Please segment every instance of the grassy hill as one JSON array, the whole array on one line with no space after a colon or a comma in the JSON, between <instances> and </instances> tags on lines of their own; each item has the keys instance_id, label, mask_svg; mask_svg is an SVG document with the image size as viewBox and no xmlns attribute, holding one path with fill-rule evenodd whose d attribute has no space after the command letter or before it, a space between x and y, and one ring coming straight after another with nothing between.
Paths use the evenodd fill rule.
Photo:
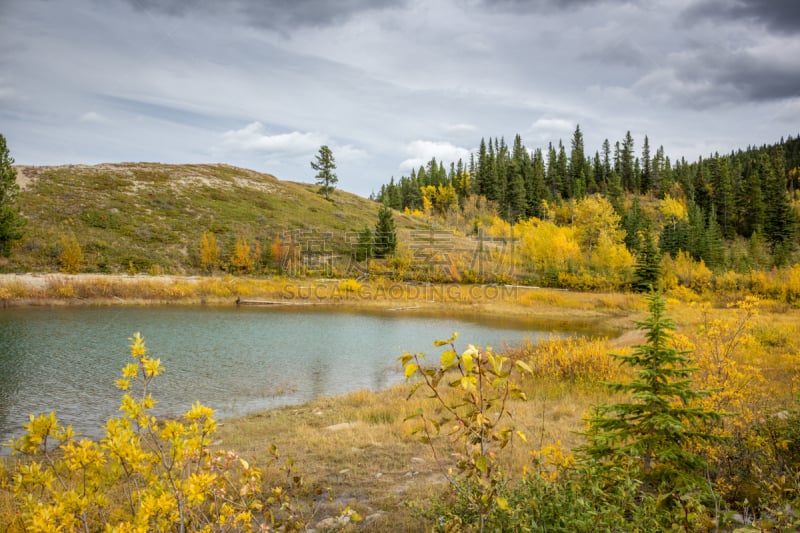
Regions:
<instances>
[{"instance_id":1,"label":"grassy hill","mask_svg":"<svg viewBox=\"0 0 800 533\"><path fill-rule=\"evenodd\" d=\"M274 176L225 165L169 165L153 163L123 163L91 166L75 165L52 167L16 166L21 192L18 203L27 222L24 239L15 246L11 258L0 263L0 269L7 271L53 271L58 269L63 237L74 233L83 251L83 270L90 272L122 272L193 273L199 271L199 248L204 231L214 232L219 244L223 262L231 254L237 237L244 235L252 246L259 242L267 260L276 235L330 254L350 254L356 233L366 226L374 229L379 204L343 191L334 191L330 202L318 194L316 185L277 180ZM396 213L395 220L401 232L419 224L419 220Z\"/></svg>"}]
</instances>

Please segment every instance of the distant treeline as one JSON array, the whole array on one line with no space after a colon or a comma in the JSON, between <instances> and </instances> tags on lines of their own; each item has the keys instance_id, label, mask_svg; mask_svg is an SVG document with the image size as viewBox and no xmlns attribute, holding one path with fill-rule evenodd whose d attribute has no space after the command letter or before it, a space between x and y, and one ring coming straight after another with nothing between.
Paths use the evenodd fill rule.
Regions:
<instances>
[{"instance_id":1,"label":"distant treeline","mask_svg":"<svg viewBox=\"0 0 800 533\"><path fill-rule=\"evenodd\" d=\"M525 147L518 133L510 148L503 138L482 139L478 153L471 154L469 160L450 163L449 168L435 158L407 175L383 185L374 198L394 208L444 213L458 208L471 195L482 196L494 206L498 215L511 222L532 217L547 218L547 207L596 194L606 197L622 217L628 247L633 252L638 251L641 231L651 223L641 205L645 198L677 198L685 204L688 214L663 227L659 236L660 249L666 252L687 251L712 266L720 261L721 241L737 237L761 239L779 264L788 261L797 238L798 215L791 202L800 194L800 138L790 137L775 144L735 151L725 155L715 154L691 163L682 158L672 163L661 145L654 152L646 135L638 152L630 132L612 145L607 139L593 155L586 155L581 128L577 126L567 149L562 141L532 151Z\"/></svg>"}]
</instances>

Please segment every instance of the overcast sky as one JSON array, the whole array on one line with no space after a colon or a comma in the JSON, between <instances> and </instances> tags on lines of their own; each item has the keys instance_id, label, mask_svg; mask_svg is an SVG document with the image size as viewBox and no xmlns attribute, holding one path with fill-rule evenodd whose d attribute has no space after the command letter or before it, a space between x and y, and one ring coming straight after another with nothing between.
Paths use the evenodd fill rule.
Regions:
<instances>
[{"instance_id":1,"label":"overcast sky","mask_svg":"<svg viewBox=\"0 0 800 533\"><path fill-rule=\"evenodd\" d=\"M311 182L315 173L308 165L322 144L330 145L338 165L339 188L366 195L432 157L449 162L476 150L482 137L504 136L509 143L518 132L529 150L562 138L567 146L577 123L584 133L587 154L594 154L606 137L613 144L631 130L638 153L646 134L653 150L661 144L673 160L769 143L800 132L800 0L229 0L0 0L0 130L18 164L49 164L154 161L173 163L226 163L271 173L282 179Z\"/></svg>"}]
</instances>

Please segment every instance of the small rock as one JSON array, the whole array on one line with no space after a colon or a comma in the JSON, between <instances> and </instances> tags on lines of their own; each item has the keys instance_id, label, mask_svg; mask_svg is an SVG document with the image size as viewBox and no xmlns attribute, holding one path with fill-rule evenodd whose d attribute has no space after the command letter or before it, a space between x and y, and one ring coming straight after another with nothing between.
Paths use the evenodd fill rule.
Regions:
<instances>
[{"instance_id":1,"label":"small rock","mask_svg":"<svg viewBox=\"0 0 800 533\"><path fill-rule=\"evenodd\" d=\"M409 460L413 463L425 463L425 460L421 458L417 457L413 457Z\"/></svg>"},{"instance_id":2,"label":"small rock","mask_svg":"<svg viewBox=\"0 0 800 533\"><path fill-rule=\"evenodd\" d=\"M356 423L352 422L346 422L344 423L336 424L329 426L328 426L323 429L330 431L338 431L344 429L348 429L356 426Z\"/></svg>"}]
</instances>

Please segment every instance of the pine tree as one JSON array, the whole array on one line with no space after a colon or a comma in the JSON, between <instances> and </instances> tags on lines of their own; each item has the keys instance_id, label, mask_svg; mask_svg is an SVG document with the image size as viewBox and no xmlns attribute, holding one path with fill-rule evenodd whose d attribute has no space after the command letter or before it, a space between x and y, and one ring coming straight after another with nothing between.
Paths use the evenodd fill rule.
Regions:
<instances>
[{"instance_id":1,"label":"pine tree","mask_svg":"<svg viewBox=\"0 0 800 533\"><path fill-rule=\"evenodd\" d=\"M638 184L636 178L634 170L635 161L634 152L634 142L629 130L619 151L619 168L618 172L621 178L623 187L628 191L639 192Z\"/></svg>"},{"instance_id":2,"label":"pine tree","mask_svg":"<svg viewBox=\"0 0 800 533\"><path fill-rule=\"evenodd\" d=\"M338 180L338 178L334 172L336 168L334 157L331 150L326 144L320 147L319 152L314 161L310 163L311 168L317 172L315 177L318 185L320 185L319 193L324 194L326 199L329 199L329 195L333 191Z\"/></svg>"},{"instance_id":3,"label":"pine tree","mask_svg":"<svg viewBox=\"0 0 800 533\"><path fill-rule=\"evenodd\" d=\"M381 205L378 214L378 220L375 227L374 238L374 256L378 258L383 258L395 252L397 244L396 228L391 209L385 205Z\"/></svg>"},{"instance_id":4,"label":"pine tree","mask_svg":"<svg viewBox=\"0 0 800 533\"><path fill-rule=\"evenodd\" d=\"M544 160L541 148L534 151L531 163L531 170L529 180L525 183L526 195L526 215L529 217L535 217L542 218L542 202L547 196L546 177Z\"/></svg>"},{"instance_id":5,"label":"pine tree","mask_svg":"<svg viewBox=\"0 0 800 533\"><path fill-rule=\"evenodd\" d=\"M561 178L557 169L557 153L552 143L548 143L546 173L546 181L549 192L549 200L556 200L561 198L560 193L562 187Z\"/></svg>"},{"instance_id":6,"label":"pine tree","mask_svg":"<svg viewBox=\"0 0 800 533\"><path fill-rule=\"evenodd\" d=\"M633 286L634 290L641 292L647 292L655 290L658 286L661 272L660 267L661 256L655 242L655 238L650 223L645 223L644 228L641 233L640 242L640 248L637 254Z\"/></svg>"},{"instance_id":7,"label":"pine tree","mask_svg":"<svg viewBox=\"0 0 800 533\"><path fill-rule=\"evenodd\" d=\"M373 256L373 249L374 245L373 234L369 227L365 226L359 234L357 246L355 252L355 259L360 262L368 259Z\"/></svg>"},{"instance_id":8,"label":"pine tree","mask_svg":"<svg viewBox=\"0 0 800 533\"><path fill-rule=\"evenodd\" d=\"M571 147L569 163L569 181L571 185L570 195L580 200L586 193L587 176L584 146L583 135L578 124L575 130L571 143Z\"/></svg>"},{"instance_id":9,"label":"pine tree","mask_svg":"<svg viewBox=\"0 0 800 533\"><path fill-rule=\"evenodd\" d=\"M646 221L638 196L634 196L629 209L621 213L623 227L626 233L625 238L625 245L631 253L638 256L642 246L642 231L645 227Z\"/></svg>"},{"instance_id":10,"label":"pine tree","mask_svg":"<svg viewBox=\"0 0 800 533\"><path fill-rule=\"evenodd\" d=\"M734 193L729 162L728 158L720 157L717 153L714 158L710 160L711 181L713 194L713 205L715 209L718 222L722 232L725 237L730 238L734 237L734 227L732 222L734 207Z\"/></svg>"},{"instance_id":11,"label":"pine tree","mask_svg":"<svg viewBox=\"0 0 800 533\"><path fill-rule=\"evenodd\" d=\"M797 215L792 206L787 190L782 149L778 146L775 150L774 160L770 162L765 154L761 155L760 162L763 185L765 210L764 215L764 234L774 256L776 264L780 265L786 263L790 258L793 245L797 222Z\"/></svg>"},{"instance_id":12,"label":"pine tree","mask_svg":"<svg viewBox=\"0 0 800 533\"><path fill-rule=\"evenodd\" d=\"M652 164L650 152L649 140L646 135L643 142L641 164L641 174L640 185L642 194L650 191L652 186Z\"/></svg>"},{"instance_id":13,"label":"pine tree","mask_svg":"<svg viewBox=\"0 0 800 533\"><path fill-rule=\"evenodd\" d=\"M688 220L684 219L674 220L664 225L659 240L659 248L663 254L669 254L674 257L677 255L678 251L689 251L689 227Z\"/></svg>"},{"instance_id":14,"label":"pine tree","mask_svg":"<svg viewBox=\"0 0 800 533\"><path fill-rule=\"evenodd\" d=\"M695 202L690 202L688 209L688 250L694 259L699 260L701 259L706 260L708 256L708 241L706 233L707 226L705 216L701 208Z\"/></svg>"},{"instance_id":15,"label":"pine tree","mask_svg":"<svg viewBox=\"0 0 800 533\"><path fill-rule=\"evenodd\" d=\"M559 141L556 162L556 172L558 177L557 179L561 186L559 192L562 198L567 199L572 198L572 188L569 180L568 171L568 160L565 148L560 139Z\"/></svg>"},{"instance_id":16,"label":"pine tree","mask_svg":"<svg viewBox=\"0 0 800 533\"><path fill-rule=\"evenodd\" d=\"M16 179L16 171L13 167L14 160L9 154L5 137L0 133L0 256L10 256L12 242L22 238L22 230L24 226L24 220L20 217L19 212L15 204L19 189Z\"/></svg>"},{"instance_id":17,"label":"pine tree","mask_svg":"<svg viewBox=\"0 0 800 533\"><path fill-rule=\"evenodd\" d=\"M695 370L688 352L676 350L672 342L673 321L665 316L665 300L657 293L648 297L648 316L636 326L645 332L646 344L636 346L630 355L611 355L622 364L635 370L635 377L631 383L611 383L607 385L613 393L627 395L629 400L621 403L597 406L589 419L588 444L580 450L591 458L604 464L623 464L630 460L634 460L634 473L643 483L643 489L647 491L665 489L671 493L706 487L702 478L704 460L693 451L697 445L717 440L704 429L704 424L721 422L722 414L693 406L692 402L709 394L709 391L692 389L691 375Z\"/></svg>"},{"instance_id":18,"label":"pine tree","mask_svg":"<svg viewBox=\"0 0 800 533\"><path fill-rule=\"evenodd\" d=\"M525 148L522 144L521 138L518 133L515 138L508 170L508 180L506 186L506 202L509 210L510 220L515 220L525 218L527 210L528 198L526 188L528 183L531 181L532 167L530 156Z\"/></svg>"},{"instance_id":19,"label":"pine tree","mask_svg":"<svg viewBox=\"0 0 800 533\"><path fill-rule=\"evenodd\" d=\"M724 238L722 230L717 220L716 210L713 206L709 215L706 230L706 246L707 252L706 257L703 258L710 269L715 270L720 270L724 266L725 256Z\"/></svg>"},{"instance_id":20,"label":"pine tree","mask_svg":"<svg viewBox=\"0 0 800 533\"><path fill-rule=\"evenodd\" d=\"M739 215L738 233L746 237L750 237L755 233L759 233L763 232L765 208L762 191L761 176L760 167L753 161L749 161L745 168L743 179L737 195L737 207Z\"/></svg>"}]
</instances>

